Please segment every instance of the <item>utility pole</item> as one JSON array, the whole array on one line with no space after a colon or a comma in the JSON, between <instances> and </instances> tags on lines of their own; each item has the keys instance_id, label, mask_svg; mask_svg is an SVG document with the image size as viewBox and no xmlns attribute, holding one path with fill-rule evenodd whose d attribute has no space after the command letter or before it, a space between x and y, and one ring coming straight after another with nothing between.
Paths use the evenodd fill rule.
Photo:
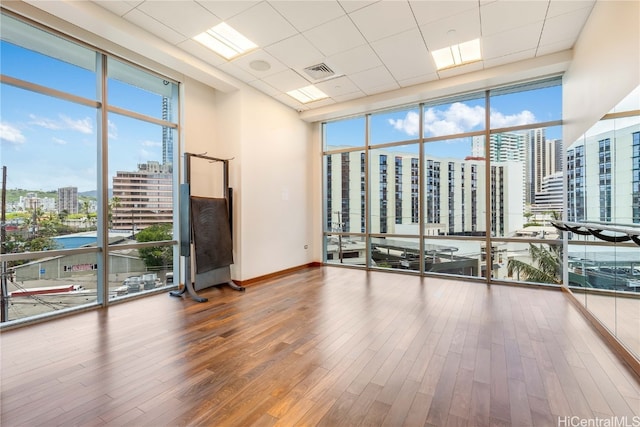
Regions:
<instances>
[{"instance_id":1,"label":"utility pole","mask_svg":"<svg viewBox=\"0 0 640 427\"><path fill-rule=\"evenodd\" d=\"M2 182L0 224L0 254L5 254L6 234L6 178L7 170L6 166L2 166ZM0 269L0 289L1 287L0 296L0 322L4 322L8 321L8 297L6 261L2 261Z\"/></svg>"}]
</instances>

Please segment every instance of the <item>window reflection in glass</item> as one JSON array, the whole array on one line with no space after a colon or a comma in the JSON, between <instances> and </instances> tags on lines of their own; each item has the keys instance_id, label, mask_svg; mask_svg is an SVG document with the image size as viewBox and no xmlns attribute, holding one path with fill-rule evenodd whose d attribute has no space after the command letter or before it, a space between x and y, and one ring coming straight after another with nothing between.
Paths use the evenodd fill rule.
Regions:
<instances>
[{"instance_id":1,"label":"window reflection in glass","mask_svg":"<svg viewBox=\"0 0 640 427\"><path fill-rule=\"evenodd\" d=\"M96 53L86 48L17 20L9 16L2 14L0 18L1 37L0 48L0 62L2 66L2 74L40 85L83 97L88 99L95 100L98 92L96 88Z\"/></svg>"},{"instance_id":2,"label":"window reflection in glass","mask_svg":"<svg viewBox=\"0 0 640 427\"><path fill-rule=\"evenodd\" d=\"M109 104L151 117L174 123L177 123L177 85L174 83L117 60L109 56L108 61L108 96Z\"/></svg>"}]
</instances>

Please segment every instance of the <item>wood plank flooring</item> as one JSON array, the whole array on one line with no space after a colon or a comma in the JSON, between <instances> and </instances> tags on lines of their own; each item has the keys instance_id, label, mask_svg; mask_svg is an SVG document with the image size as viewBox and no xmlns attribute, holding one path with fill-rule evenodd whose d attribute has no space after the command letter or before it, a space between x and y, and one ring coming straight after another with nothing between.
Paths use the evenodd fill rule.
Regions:
<instances>
[{"instance_id":1,"label":"wood plank flooring","mask_svg":"<svg viewBox=\"0 0 640 427\"><path fill-rule=\"evenodd\" d=\"M199 291L210 300L205 304L162 294L3 333L0 337L1 367L0 425L5 426L409 426L558 425L558 417L601 418L640 416L640 380L616 357L563 293L556 291L481 284L333 267L316 267L258 283L240 293L224 287Z\"/></svg>"}]
</instances>

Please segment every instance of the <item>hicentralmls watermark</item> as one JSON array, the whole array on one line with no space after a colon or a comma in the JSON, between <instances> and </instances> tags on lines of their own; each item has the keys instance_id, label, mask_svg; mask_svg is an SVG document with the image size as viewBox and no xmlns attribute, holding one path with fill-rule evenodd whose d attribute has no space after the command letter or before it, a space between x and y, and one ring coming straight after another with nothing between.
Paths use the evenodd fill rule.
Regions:
<instances>
[{"instance_id":1,"label":"hicentralmls watermark","mask_svg":"<svg viewBox=\"0 0 640 427\"><path fill-rule=\"evenodd\" d=\"M576 416L559 416L558 418L557 427L640 427L640 416L618 416L604 417L584 418Z\"/></svg>"}]
</instances>

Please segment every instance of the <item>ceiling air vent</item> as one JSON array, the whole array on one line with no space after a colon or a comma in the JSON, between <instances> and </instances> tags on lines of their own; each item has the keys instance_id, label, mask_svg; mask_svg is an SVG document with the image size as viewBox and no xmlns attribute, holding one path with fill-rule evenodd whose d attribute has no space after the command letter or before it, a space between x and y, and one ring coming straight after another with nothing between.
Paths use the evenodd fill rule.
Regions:
<instances>
[{"instance_id":1,"label":"ceiling air vent","mask_svg":"<svg viewBox=\"0 0 640 427\"><path fill-rule=\"evenodd\" d=\"M320 63L315 65L304 68L304 71L311 77L315 80L321 80L326 79L335 75L335 72L324 63Z\"/></svg>"}]
</instances>

